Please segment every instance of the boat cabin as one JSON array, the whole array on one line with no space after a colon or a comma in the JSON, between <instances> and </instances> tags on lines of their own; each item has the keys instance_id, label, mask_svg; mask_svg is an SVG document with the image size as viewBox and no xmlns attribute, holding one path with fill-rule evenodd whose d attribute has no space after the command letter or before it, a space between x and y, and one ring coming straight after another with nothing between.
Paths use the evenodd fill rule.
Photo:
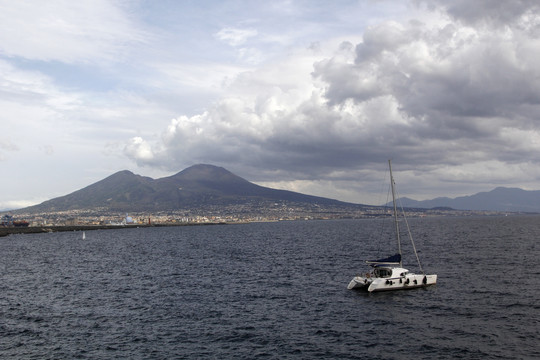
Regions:
<instances>
[{"instance_id":1,"label":"boat cabin","mask_svg":"<svg viewBox=\"0 0 540 360\"><path fill-rule=\"evenodd\" d=\"M388 278L392 276L392 270L391 268L381 267L375 267L374 271L373 272L375 277L386 278Z\"/></svg>"},{"instance_id":2,"label":"boat cabin","mask_svg":"<svg viewBox=\"0 0 540 360\"><path fill-rule=\"evenodd\" d=\"M376 266L373 271L373 273L374 277L385 278L391 278L403 277L409 272L407 269L401 268L396 268L380 266Z\"/></svg>"}]
</instances>

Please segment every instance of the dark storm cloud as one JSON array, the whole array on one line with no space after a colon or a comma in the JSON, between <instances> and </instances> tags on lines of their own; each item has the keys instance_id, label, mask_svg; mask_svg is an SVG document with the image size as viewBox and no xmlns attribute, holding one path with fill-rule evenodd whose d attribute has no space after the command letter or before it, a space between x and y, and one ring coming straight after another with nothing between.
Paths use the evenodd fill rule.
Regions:
<instances>
[{"instance_id":1,"label":"dark storm cloud","mask_svg":"<svg viewBox=\"0 0 540 360\"><path fill-rule=\"evenodd\" d=\"M391 158L400 163L402 169L426 173L426 182L433 184L458 178L472 182L485 180L474 172L489 171L493 178L507 179L506 166L535 162L540 145L540 125L537 118L540 108L540 70L536 64L540 51L540 42L531 23L540 23L540 17L534 12L536 4L515 1L494 8L492 2L472 2L473 12L480 14L481 6L489 12L483 17L508 22L506 27L473 26L481 17L465 17L464 2L455 1L446 7L453 17L466 20L467 26L444 19L428 24L417 21L381 23L367 29L358 43L343 41L330 56L318 58L312 54L305 66L290 66L300 62L292 56L287 63L242 74L225 97L205 113L191 117L183 116L173 120L163 136L163 144L149 151L149 145L142 140L126 149L132 157L145 164L187 164L199 162L213 162L235 169L254 180L347 180ZM361 174L369 178L369 171Z\"/></svg>"},{"instance_id":2,"label":"dark storm cloud","mask_svg":"<svg viewBox=\"0 0 540 360\"><path fill-rule=\"evenodd\" d=\"M396 124L400 134L412 140L407 149L412 150L430 147L429 141L442 140L433 146L440 148L459 141L461 148L481 149L474 141L489 141L500 146L500 131L506 127L522 129L526 123L530 129L533 119L526 120L529 109L538 107L540 98L537 66L531 55L538 53L538 41L525 31L517 29L498 32L461 29L451 24L434 31L415 22L405 26L389 22L366 31L364 41L356 46L355 64L337 63L331 59L317 63L315 74L326 83L326 97L331 105L338 106L349 101L359 104L386 96L394 100L403 120L403 124ZM386 144L399 147L392 136L385 136ZM486 152L485 156L493 156L492 152Z\"/></svg>"},{"instance_id":3,"label":"dark storm cloud","mask_svg":"<svg viewBox=\"0 0 540 360\"><path fill-rule=\"evenodd\" d=\"M535 15L540 8L540 4L535 0L477 0L473 1L467 0L440 0L428 1L420 0L419 2L423 3L432 8L439 8L446 12L454 18L470 25L476 25L480 23L486 23L491 25L506 24L514 23L520 21L521 17L528 14Z\"/></svg>"}]
</instances>

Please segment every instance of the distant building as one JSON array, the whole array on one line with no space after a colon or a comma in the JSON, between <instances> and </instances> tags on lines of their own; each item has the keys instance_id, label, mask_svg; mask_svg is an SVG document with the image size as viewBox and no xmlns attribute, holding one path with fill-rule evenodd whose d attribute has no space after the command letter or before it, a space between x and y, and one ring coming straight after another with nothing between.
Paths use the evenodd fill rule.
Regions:
<instances>
[{"instance_id":1,"label":"distant building","mask_svg":"<svg viewBox=\"0 0 540 360\"><path fill-rule=\"evenodd\" d=\"M65 221L65 225L68 226L73 226L77 225L77 221L78 222L76 218L71 217L71 218L66 219Z\"/></svg>"},{"instance_id":2,"label":"distant building","mask_svg":"<svg viewBox=\"0 0 540 360\"><path fill-rule=\"evenodd\" d=\"M3 226L13 226L13 217L10 215L6 214L1 218L1 222L0 224Z\"/></svg>"},{"instance_id":3,"label":"distant building","mask_svg":"<svg viewBox=\"0 0 540 360\"><path fill-rule=\"evenodd\" d=\"M15 221L14 221L12 216L7 214L2 217L0 221L0 225L6 227L25 227L30 226L28 222L23 220Z\"/></svg>"}]
</instances>

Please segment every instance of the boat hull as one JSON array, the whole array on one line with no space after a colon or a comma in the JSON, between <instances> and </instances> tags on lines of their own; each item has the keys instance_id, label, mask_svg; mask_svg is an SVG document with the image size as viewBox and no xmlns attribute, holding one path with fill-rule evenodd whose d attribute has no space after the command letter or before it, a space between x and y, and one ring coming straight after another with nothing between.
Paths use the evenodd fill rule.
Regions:
<instances>
[{"instance_id":1,"label":"boat hull","mask_svg":"<svg viewBox=\"0 0 540 360\"><path fill-rule=\"evenodd\" d=\"M380 259L374 260L367 260L366 263L373 267L373 272L366 273L365 277L358 275L352 279L348 285L348 289L358 289L367 288L368 292L386 291L425 287L436 284L437 280L437 275L414 274L403 268L400 231L396 199L395 183L392 172L391 160L388 160L391 188L392 192L393 214L395 230L398 252L394 255ZM408 235L414 249L420 271L423 272L409 227L403 210L403 218L407 226Z\"/></svg>"},{"instance_id":2,"label":"boat hull","mask_svg":"<svg viewBox=\"0 0 540 360\"><path fill-rule=\"evenodd\" d=\"M437 275L409 274L405 275L407 276L396 278L377 278L373 280L367 289L368 292L373 292L388 291L409 289L425 287L435 285L437 281Z\"/></svg>"},{"instance_id":3,"label":"boat hull","mask_svg":"<svg viewBox=\"0 0 540 360\"><path fill-rule=\"evenodd\" d=\"M372 279L370 278L365 277L361 276L355 276L350 282L347 287L349 290L354 289L360 289L369 287L371 285Z\"/></svg>"}]
</instances>

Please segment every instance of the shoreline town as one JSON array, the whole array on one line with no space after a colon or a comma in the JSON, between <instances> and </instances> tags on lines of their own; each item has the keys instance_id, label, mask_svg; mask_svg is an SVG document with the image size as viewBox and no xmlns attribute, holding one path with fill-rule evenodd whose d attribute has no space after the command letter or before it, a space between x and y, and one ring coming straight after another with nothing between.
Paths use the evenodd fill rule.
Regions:
<instances>
[{"instance_id":1,"label":"shoreline town","mask_svg":"<svg viewBox=\"0 0 540 360\"><path fill-rule=\"evenodd\" d=\"M101 209L35 213L26 213L19 211L4 212L0 220L0 237L12 234L23 234L74 231L99 230L145 227L232 224L240 224L244 223L304 220L363 219L383 218L391 216L390 209L381 207L361 206L354 207L326 206L321 206L314 204L290 204L276 202L265 206L248 206L244 205L224 206L208 206L196 209L180 209L168 211L124 213ZM509 213L494 211L479 211L445 209L408 209L408 217L479 216L527 215L527 213Z\"/></svg>"}]
</instances>

